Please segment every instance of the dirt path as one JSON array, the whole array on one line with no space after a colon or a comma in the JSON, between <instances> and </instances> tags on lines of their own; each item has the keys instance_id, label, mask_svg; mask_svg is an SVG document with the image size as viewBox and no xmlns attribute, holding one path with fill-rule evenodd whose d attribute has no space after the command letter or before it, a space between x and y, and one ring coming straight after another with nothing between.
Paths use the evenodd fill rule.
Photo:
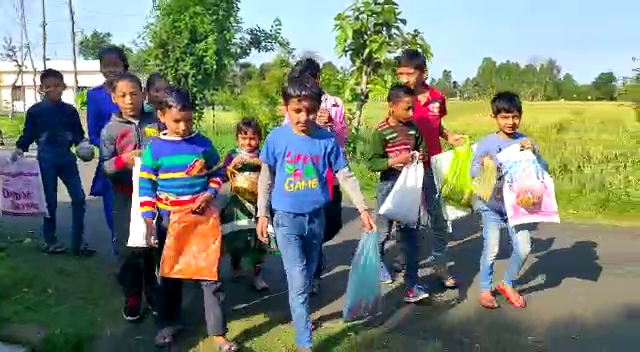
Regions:
<instances>
[{"instance_id":1,"label":"dirt path","mask_svg":"<svg viewBox=\"0 0 640 352\"><path fill-rule=\"evenodd\" d=\"M557 225L541 225L533 241L533 251L525 265L523 284L529 300L529 308L518 312L503 301L503 308L495 311L484 311L476 304L478 264L482 243L476 219L467 219L462 223L454 224L455 241L451 244L451 256L455 263L455 272L463 285L459 290L444 292L427 277L430 271L426 263L420 273L435 291L440 291L430 303L418 306L402 304L400 285L389 288L382 330L403 335L409 340L422 341L437 339L450 351L511 351L515 350L556 351L636 351L640 328L640 254L640 229L565 224ZM314 316L327 324L340 319L350 260L360 233L353 209L347 208L344 213L346 226L336 239L325 246L328 272L324 276L321 294L312 300ZM231 320L259 312L267 313L273 320L271 327L287 320L288 310L284 274L278 257L270 257L266 264L266 279L272 288L270 297L248 292L245 283L227 283L226 288ZM123 324L99 339L95 351L152 351L153 324L149 321L138 325ZM89 198L87 208L87 239L103 256L110 257L110 241L99 199ZM194 286L185 291L185 324L192 326L203 326L200 291ZM69 198L61 186L58 214L61 232L69 228L70 211ZM28 220L3 218L25 231L39 231L39 224ZM82 164L80 169L87 194L95 164ZM497 279L502 273L506 256L509 252L508 243L504 241L497 266ZM185 350L201 338L201 328L180 345L176 350ZM342 337L338 336L316 350L330 352ZM224 278L229 276L226 262L222 267ZM259 330L268 331L270 326L260 326Z\"/></svg>"}]
</instances>

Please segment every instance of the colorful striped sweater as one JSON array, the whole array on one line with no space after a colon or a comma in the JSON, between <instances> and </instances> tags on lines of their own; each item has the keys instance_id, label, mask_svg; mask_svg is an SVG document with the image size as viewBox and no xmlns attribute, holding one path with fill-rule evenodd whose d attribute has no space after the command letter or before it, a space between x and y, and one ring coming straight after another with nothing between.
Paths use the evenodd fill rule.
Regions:
<instances>
[{"instance_id":1,"label":"colorful striped sweater","mask_svg":"<svg viewBox=\"0 0 640 352\"><path fill-rule=\"evenodd\" d=\"M221 158L209 139L198 133L182 139L168 136L163 133L159 137L149 142L143 154L140 173L139 189L141 213L144 219L154 219L158 211L169 211L192 204L206 191L216 196L221 186L222 175L216 167Z\"/></svg>"},{"instance_id":2,"label":"colorful striped sweater","mask_svg":"<svg viewBox=\"0 0 640 352\"><path fill-rule=\"evenodd\" d=\"M393 179L399 175L400 171L389 167L388 160L394 157L414 151L418 151L422 153L427 153L426 143L413 122L399 123L392 126L386 118L375 128L370 145L370 151L369 166L371 170L381 172L381 180Z\"/></svg>"}]
</instances>

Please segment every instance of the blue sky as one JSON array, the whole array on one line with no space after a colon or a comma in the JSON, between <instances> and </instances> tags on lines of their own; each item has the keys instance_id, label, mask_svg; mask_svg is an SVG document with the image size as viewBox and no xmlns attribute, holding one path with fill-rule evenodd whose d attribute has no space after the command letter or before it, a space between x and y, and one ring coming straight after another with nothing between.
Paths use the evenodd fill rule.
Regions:
<instances>
[{"instance_id":1,"label":"blue sky","mask_svg":"<svg viewBox=\"0 0 640 352\"><path fill-rule=\"evenodd\" d=\"M461 80L468 76L473 76L482 58L489 55L498 61L509 59L525 63L551 56L557 60L565 72L571 72L579 82L589 82L600 72L610 70L621 76L630 74L633 66L632 56L640 56L640 27L636 19L640 11L640 0L609 0L603 3L595 0L454 0L440 1L418 0L398 0L404 16L408 21L408 27L421 29L435 54L429 70L437 77L444 68L452 70L454 78ZM351 0L331 0L295 2L291 0L243 0L241 4L241 15L246 25L268 26L276 16L283 21L284 34L299 51L315 51L323 58L337 61L334 49L333 16L350 4ZM78 29L110 31L117 42L129 42L135 39L146 20L152 0L75 0ZM66 0L47 0L49 57L63 59L71 58ZM0 35L11 35L17 40L19 36L16 18L12 11L14 0L0 0ZM29 33L34 45L39 48L41 42L39 25L41 21L39 0L25 0L27 12ZM258 61L268 60L269 55L255 55L251 60ZM42 57L38 50L35 57Z\"/></svg>"}]
</instances>

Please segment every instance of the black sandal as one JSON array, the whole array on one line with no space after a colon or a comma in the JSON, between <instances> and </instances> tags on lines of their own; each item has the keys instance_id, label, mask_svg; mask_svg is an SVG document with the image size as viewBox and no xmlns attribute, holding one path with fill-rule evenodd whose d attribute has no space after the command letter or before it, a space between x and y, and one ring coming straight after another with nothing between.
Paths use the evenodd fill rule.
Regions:
<instances>
[{"instance_id":1,"label":"black sandal","mask_svg":"<svg viewBox=\"0 0 640 352\"><path fill-rule=\"evenodd\" d=\"M83 243L75 250L73 252L74 255L80 257L88 257L93 256L96 252L96 251L92 249L85 243Z\"/></svg>"},{"instance_id":2,"label":"black sandal","mask_svg":"<svg viewBox=\"0 0 640 352\"><path fill-rule=\"evenodd\" d=\"M155 338L155 343L156 347L162 348L166 348L171 346L174 341L174 339L178 332L179 328L174 326L170 326L164 328L159 331Z\"/></svg>"}]
</instances>

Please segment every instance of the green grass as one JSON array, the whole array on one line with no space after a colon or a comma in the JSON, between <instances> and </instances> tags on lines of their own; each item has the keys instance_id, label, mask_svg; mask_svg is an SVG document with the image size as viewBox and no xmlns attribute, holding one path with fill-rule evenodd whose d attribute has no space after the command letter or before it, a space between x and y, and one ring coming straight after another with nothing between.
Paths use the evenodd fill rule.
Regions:
<instances>
[{"instance_id":1,"label":"green grass","mask_svg":"<svg viewBox=\"0 0 640 352\"><path fill-rule=\"evenodd\" d=\"M83 351L90 350L91 341L103 332L104 328L119 318L120 303L117 299L119 294L113 283L113 276L110 271L104 271L107 266L98 259L81 259L65 255L49 256L39 252L36 246L37 240L28 236L16 236L13 240L7 234L7 229L3 228L0 237L0 313L0 339L23 343L28 342L39 351ZM44 337L28 336L34 335L34 331L43 331Z\"/></svg>"}]
</instances>

